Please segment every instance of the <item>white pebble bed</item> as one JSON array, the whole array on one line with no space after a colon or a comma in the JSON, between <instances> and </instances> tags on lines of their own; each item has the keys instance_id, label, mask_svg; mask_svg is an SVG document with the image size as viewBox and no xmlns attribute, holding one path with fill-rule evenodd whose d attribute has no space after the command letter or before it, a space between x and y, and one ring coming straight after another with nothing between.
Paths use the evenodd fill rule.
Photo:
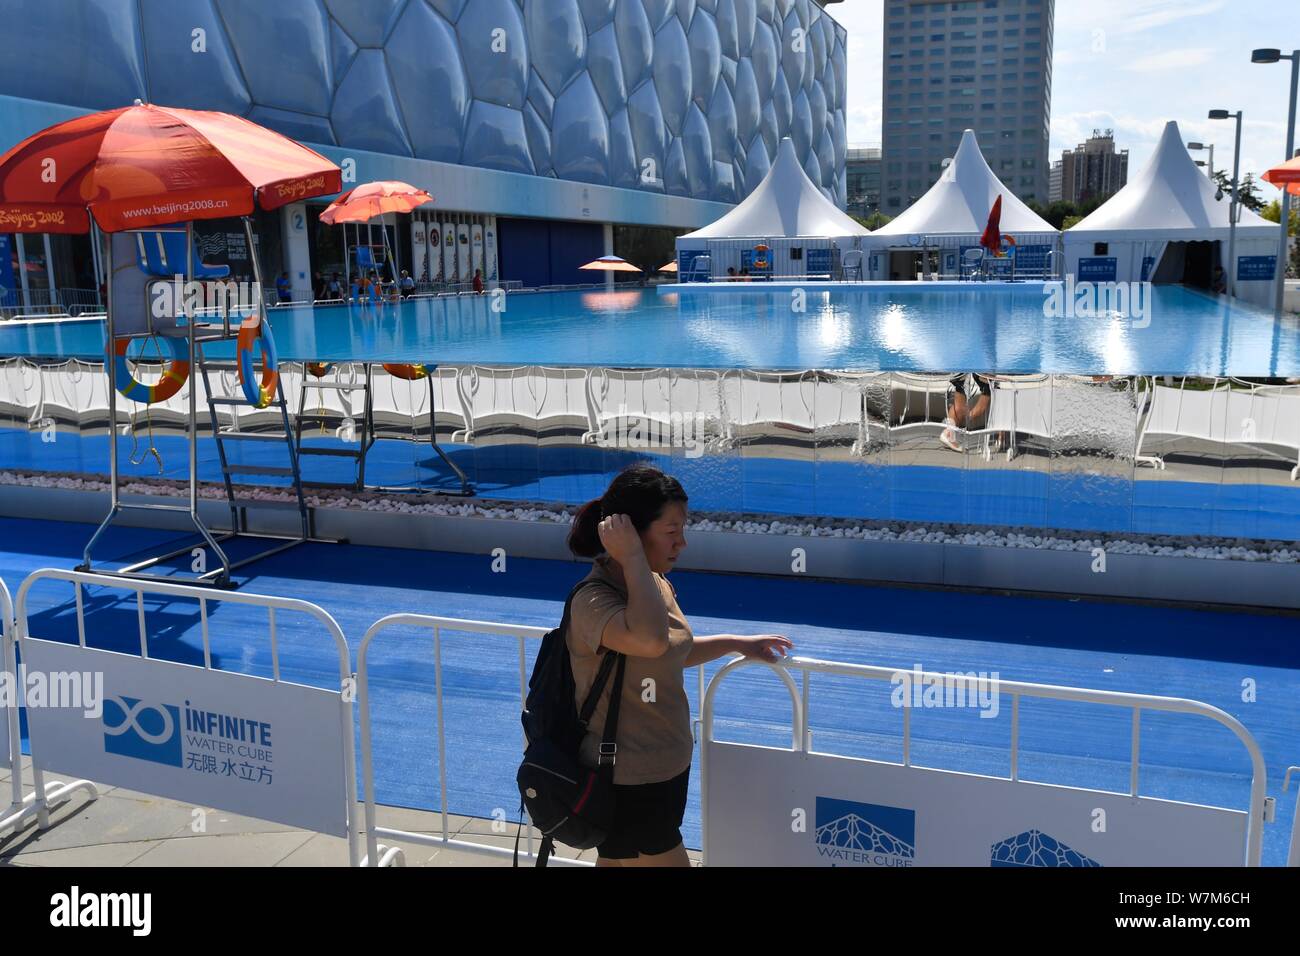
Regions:
<instances>
[{"instance_id":1,"label":"white pebble bed","mask_svg":"<svg viewBox=\"0 0 1300 956\"><path fill-rule=\"evenodd\" d=\"M1206 559L1300 564L1300 546L1281 542L1199 536L1146 535L1122 537L1098 533L1083 538L1060 531L1045 534L1044 529L986 528L953 525L861 521L857 519L781 517L725 512L695 512L688 525L689 531L787 535L794 537L826 537L881 541L1086 552L1101 547L1106 553L1190 557ZM304 496L310 508L357 509L382 513L489 518L570 524L577 507L542 503L494 504L430 494L396 494L319 489ZM107 492L108 482L92 478L0 471L0 484L97 492ZM186 483L163 480L140 480L119 486L123 494L180 497L189 494ZM292 501L293 494L270 488L242 494L259 500ZM221 484L200 483L201 498L223 500L226 492Z\"/></svg>"}]
</instances>

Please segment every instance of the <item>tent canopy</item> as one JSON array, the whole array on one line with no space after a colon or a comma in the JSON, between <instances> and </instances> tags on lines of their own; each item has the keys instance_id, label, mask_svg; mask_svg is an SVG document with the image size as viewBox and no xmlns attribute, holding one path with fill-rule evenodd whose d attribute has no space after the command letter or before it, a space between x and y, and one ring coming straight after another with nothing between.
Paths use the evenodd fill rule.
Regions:
<instances>
[{"instance_id":1,"label":"tent canopy","mask_svg":"<svg viewBox=\"0 0 1300 956\"><path fill-rule=\"evenodd\" d=\"M679 238L683 240L750 238L838 237L867 235L869 231L844 213L815 186L798 162L791 140L787 137L781 141L775 161L763 180L746 199L714 223Z\"/></svg>"},{"instance_id":2,"label":"tent canopy","mask_svg":"<svg viewBox=\"0 0 1300 956\"><path fill-rule=\"evenodd\" d=\"M1177 123L1168 121L1150 162L1119 191L1088 216L1067 231L1065 237L1092 240L1103 235L1119 239L1211 240L1228 238L1230 199L1215 200L1217 188L1198 168L1185 147ZM1239 210L1237 233L1239 238L1276 233L1278 227L1248 209Z\"/></svg>"},{"instance_id":3,"label":"tent canopy","mask_svg":"<svg viewBox=\"0 0 1300 956\"><path fill-rule=\"evenodd\" d=\"M1002 196L1001 231L1017 238L1025 234L1054 234L1058 231L1036 214L1001 182L989 167L980 150L973 130L966 129L951 163L932 187L910 207L881 228L873 232L871 236L923 236L980 234L985 230L991 210L997 198Z\"/></svg>"}]
</instances>

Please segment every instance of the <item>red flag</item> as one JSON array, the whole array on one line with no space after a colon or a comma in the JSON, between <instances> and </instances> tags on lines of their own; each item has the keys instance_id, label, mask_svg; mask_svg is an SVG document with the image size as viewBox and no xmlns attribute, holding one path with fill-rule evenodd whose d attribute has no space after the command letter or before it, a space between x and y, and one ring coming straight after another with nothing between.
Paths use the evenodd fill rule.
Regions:
<instances>
[{"instance_id":1,"label":"red flag","mask_svg":"<svg viewBox=\"0 0 1300 956\"><path fill-rule=\"evenodd\" d=\"M995 201L991 210L986 227L980 239L980 245L996 255L1000 255L1001 249L1000 219L1002 198L1000 194Z\"/></svg>"}]
</instances>

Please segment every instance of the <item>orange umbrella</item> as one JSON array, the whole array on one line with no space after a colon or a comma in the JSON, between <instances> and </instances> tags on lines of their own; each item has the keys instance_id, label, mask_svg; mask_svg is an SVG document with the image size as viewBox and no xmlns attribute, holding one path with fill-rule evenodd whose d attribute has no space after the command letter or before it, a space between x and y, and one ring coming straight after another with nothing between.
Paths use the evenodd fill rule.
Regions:
<instances>
[{"instance_id":1,"label":"orange umbrella","mask_svg":"<svg viewBox=\"0 0 1300 956\"><path fill-rule=\"evenodd\" d=\"M675 259L661 267L658 271L663 272L678 272L679 267L677 261Z\"/></svg>"},{"instance_id":2,"label":"orange umbrella","mask_svg":"<svg viewBox=\"0 0 1300 956\"><path fill-rule=\"evenodd\" d=\"M623 272L634 272L638 273L643 271L621 258L616 256L603 256L579 267L580 270Z\"/></svg>"},{"instance_id":3,"label":"orange umbrella","mask_svg":"<svg viewBox=\"0 0 1300 956\"><path fill-rule=\"evenodd\" d=\"M320 215L321 221L330 224L353 222L366 222L385 213L408 213L420 206L433 201L433 197L425 191L400 181L380 181L361 185L341 196Z\"/></svg>"},{"instance_id":4,"label":"orange umbrella","mask_svg":"<svg viewBox=\"0 0 1300 956\"><path fill-rule=\"evenodd\" d=\"M1266 181L1294 195L1300 195L1300 155L1269 169L1261 177Z\"/></svg>"},{"instance_id":5,"label":"orange umbrella","mask_svg":"<svg viewBox=\"0 0 1300 956\"><path fill-rule=\"evenodd\" d=\"M341 187L341 169L317 152L242 118L222 113L137 104L133 106L77 117L32 135L0 157L0 232L83 234L89 230L90 214L105 233L171 224L181 221L249 216L257 204L269 211L292 202L338 192Z\"/></svg>"}]
</instances>

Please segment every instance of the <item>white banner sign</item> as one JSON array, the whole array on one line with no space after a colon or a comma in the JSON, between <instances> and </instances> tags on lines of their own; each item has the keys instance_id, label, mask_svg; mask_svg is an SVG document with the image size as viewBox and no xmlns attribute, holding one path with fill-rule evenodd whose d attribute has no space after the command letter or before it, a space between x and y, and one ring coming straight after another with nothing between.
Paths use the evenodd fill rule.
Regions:
<instances>
[{"instance_id":1,"label":"white banner sign","mask_svg":"<svg viewBox=\"0 0 1300 956\"><path fill-rule=\"evenodd\" d=\"M704 805L706 859L710 866L867 866L871 867L988 866L1242 866L1245 860L1247 812L1149 798L903 766L847 757L801 753L739 744L706 742Z\"/></svg>"},{"instance_id":2,"label":"white banner sign","mask_svg":"<svg viewBox=\"0 0 1300 956\"><path fill-rule=\"evenodd\" d=\"M448 282L457 282L456 255L456 235L454 223L444 221L442 229L444 262L444 279Z\"/></svg>"},{"instance_id":3,"label":"white banner sign","mask_svg":"<svg viewBox=\"0 0 1300 956\"><path fill-rule=\"evenodd\" d=\"M470 232L468 223L458 223L457 228L457 258L459 281L464 282L470 281L473 275L470 265Z\"/></svg>"},{"instance_id":4,"label":"white banner sign","mask_svg":"<svg viewBox=\"0 0 1300 956\"><path fill-rule=\"evenodd\" d=\"M411 219L411 238L412 258L410 272L411 277L418 282L426 278L425 273L427 265L427 251L426 224L423 220Z\"/></svg>"},{"instance_id":5,"label":"white banner sign","mask_svg":"<svg viewBox=\"0 0 1300 956\"><path fill-rule=\"evenodd\" d=\"M440 221L434 220L427 223L428 263L430 281L438 281L442 273L443 256L442 251L442 225Z\"/></svg>"},{"instance_id":6,"label":"white banner sign","mask_svg":"<svg viewBox=\"0 0 1300 956\"><path fill-rule=\"evenodd\" d=\"M342 837L347 835L347 798L339 692L48 641L28 639L23 647L27 671L103 673L103 712L90 716L80 707L28 707L30 740L43 768L141 792Z\"/></svg>"},{"instance_id":7,"label":"white banner sign","mask_svg":"<svg viewBox=\"0 0 1300 956\"><path fill-rule=\"evenodd\" d=\"M471 262L470 275L472 279L475 270L483 270L484 279L488 276L484 266L484 239L483 226L476 222L471 226Z\"/></svg>"}]
</instances>

